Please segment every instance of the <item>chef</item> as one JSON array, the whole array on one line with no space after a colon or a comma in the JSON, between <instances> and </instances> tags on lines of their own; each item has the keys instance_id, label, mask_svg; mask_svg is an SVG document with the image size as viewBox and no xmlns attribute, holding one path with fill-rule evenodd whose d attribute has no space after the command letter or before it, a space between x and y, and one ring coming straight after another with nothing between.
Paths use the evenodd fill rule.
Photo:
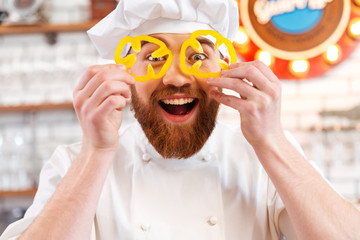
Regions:
<instances>
[{"instance_id":1,"label":"chef","mask_svg":"<svg viewBox=\"0 0 360 240\"><path fill-rule=\"evenodd\" d=\"M22 219L10 225L0 239L93 239L99 240L122 239L187 240L254 239L258 240L283 239L360 239L360 213L335 192L305 158L295 140L282 128L280 118L281 82L262 62L233 63L232 48L225 40L233 40L238 28L238 11L234 0L121 0L115 10L90 30L89 35L102 57L116 60L117 64L89 66L74 90L74 106L83 131L82 143L58 147L41 171L39 188L32 205ZM242 120L238 127L228 126L215 121L220 103L238 111ZM137 121L126 127L121 126L123 111L129 97ZM223 89L234 91L237 95L224 93Z\"/></svg>"}]
</instances>

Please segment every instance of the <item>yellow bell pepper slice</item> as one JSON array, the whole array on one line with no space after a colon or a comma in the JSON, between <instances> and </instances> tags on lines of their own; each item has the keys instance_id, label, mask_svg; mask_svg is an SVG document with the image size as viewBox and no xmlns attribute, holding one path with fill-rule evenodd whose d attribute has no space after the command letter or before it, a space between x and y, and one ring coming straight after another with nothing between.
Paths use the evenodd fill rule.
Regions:
<instances>
[{"instance_id":1,"label":"yellow bell pepper slice","mask_svg":"<svg viewBox=\"0 0 360 240\"><path fill-rule=\"evenodd\" d=\"M192 47L195 51L199 53L204 53L200 43L195 37L202 36L210 35L215 37L216 41L215 45L215 49L218 49L219 46L223 44L226 46L230 55L230 63L236 62L236 53L234 47L230 41L222 36L221 34L215 31L211 30L199 30L192 33L189 39L186 40L183 44L180 51L180 66L183 72L190 75L193 75L200 78L219 77L221 72L198 72L202 62L201 60L197 61L190 69L186 65L186 57L185 52L188 47ZM229 68L228 64L222 59L216 58L216 61L219 63L222 70Z\"/></svg>"},{"instance_id":2,"label":"yellow bell pepper slice","mask_svg":"<svg viewBox=\"0 0 360 240\"><path fill-rule=\"evenodd\" d=\"M136 63L136 54L130 54L123 58L121 57L121 53L126 44L130 43L133 50L137 53L141 51L141 41L145 41L156 44L160 47L150 55L154 58L162 57L168 55L167 59L165 63L159 73L155 74L153 67L148 63L147 70L147 74L143 76L140 76L130 73L134 77L136 81L143 82L153 79L158 79L164 76L171 64L173 56L172 52L168 49L164 42L158 39L145 35L140 35L135 37L128 36L120 40L115 52L115 62L118 64L124 64L128 70L130 68Z\"/></svg>"}]
</instances>

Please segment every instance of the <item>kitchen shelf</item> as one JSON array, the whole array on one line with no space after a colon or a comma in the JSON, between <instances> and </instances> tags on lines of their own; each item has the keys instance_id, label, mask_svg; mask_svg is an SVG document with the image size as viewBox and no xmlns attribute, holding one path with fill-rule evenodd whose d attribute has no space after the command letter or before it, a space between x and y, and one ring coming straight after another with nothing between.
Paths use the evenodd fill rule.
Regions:
<instances>
[{"instance_id":1,"label":"kitchen shelf","mask_svg":"<svg viewBox=\"0 0 360 240\"><path fill-rule=\"evenodd\" d=\"M33 111L48 110L67 109L73 109L73 105L72 102L64 102L66 103L53 104L49 103L45 104L29 105L25 105L9 106L1 106L0 104L0 112L10 112L29 111Z\"/></svg>"},{"instance_id":2,"label":"kitchen shelf","mask_svg":"<svg viewBox=\"0 0 360 240\"><path fill-rule=\"evenodd\" d=\"M55 24L45 23L30 25L0 25L0 35L11 34L19 34L42 33L49 33L68 32L85 31L89 29L96 24L99 20L92 20L85 22L81 23L61 24Z\"/></svg>"},{"instance_id":3,"label":"kitchen shelf","mask_svg":"<svg viewBox=\"0 0 360 240\"><path fill-rule=\"evenodd\" d=\"M0 196L1 198L8 197L31 197L35 196L37 189L38 188L33 188L31 189L15 191L0 191Z\"/></svg>"}]
</instances>

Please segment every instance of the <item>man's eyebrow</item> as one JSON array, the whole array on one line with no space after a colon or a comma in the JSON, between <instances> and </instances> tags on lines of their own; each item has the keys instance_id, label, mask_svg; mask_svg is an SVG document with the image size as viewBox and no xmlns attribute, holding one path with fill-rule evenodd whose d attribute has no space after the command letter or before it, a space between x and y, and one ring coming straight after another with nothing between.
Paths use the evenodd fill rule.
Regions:
<instances>
[{"instance_id":1,"label":"man's eyebrow","mask_svg":"<svg viewBox=\"0 0 360 240\"><path fill-rule=\"evenodd\" d=\"M144 40L142 41L141 42L141 48L143 48L143 46L149 43L151 42L149 42ZM160 40L165 43L166 46L167 44L166 40L161 38L162 37L153 37ZM126 55L128 55L130 52L132 48L132 46L130 46L129 50Z\"/></svg>"},{"instance_id":2,"label":"man's eyebrow","mask_svg":"<svg viewBox=\"0 0 360 240\"><path fill-rule=\"evenodd\" d=\"M166 39L165 39L161 37L153 37L152 35L152 37L157 39L163 42L163 44L164 42L167 47L168 45ZM145 41L141 41L141 47L142 47L147 44L151 42Z\"/></svg>"},{"instance_id":3,"label":"man's eyebrow","mask_svg":"<svg viewBox=\"0 0 360 240\"><path fill-rule=\"evenodd\" d=\"M215 44L210 40L206 38L197 38L197 40L201 43L199 44L204 44L209 46L210 47L214 50L215 50Z\"/></svg>"}]
</instances>

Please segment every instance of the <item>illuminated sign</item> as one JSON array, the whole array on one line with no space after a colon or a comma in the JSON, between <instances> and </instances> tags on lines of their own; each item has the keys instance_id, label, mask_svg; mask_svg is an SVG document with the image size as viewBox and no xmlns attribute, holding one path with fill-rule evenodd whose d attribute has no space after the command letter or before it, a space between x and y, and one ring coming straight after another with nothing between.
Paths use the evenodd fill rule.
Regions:
<instances>
[{"instance_id":1,"label":"illuminated sign","mask_svg":"<svg viewBox=\"0 0 360 240\"><path fill-rule=\"evenodd\" d=\"M359 19L360 13L360 8L357 0L352 1L348 0L239 0L240 24L240 29L235 44L238 53L246 61L258 59L269 65L279 77L285 79L300 79L318 76L331 69L337 64L344 60L358 44L360 23Z\"/></svg>"}]
</instances>

